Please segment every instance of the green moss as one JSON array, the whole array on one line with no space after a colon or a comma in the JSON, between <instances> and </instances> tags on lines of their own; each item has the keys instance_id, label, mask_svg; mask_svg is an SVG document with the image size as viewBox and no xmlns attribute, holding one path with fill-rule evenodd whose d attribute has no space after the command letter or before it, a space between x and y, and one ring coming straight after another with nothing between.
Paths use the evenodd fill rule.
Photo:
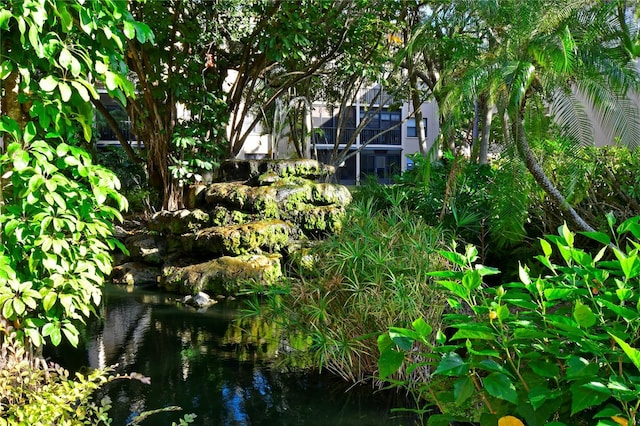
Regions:
<instances>
[{"instance_id":1,"label":"green moss","mask_svg":"<svg viewBox=\"0 0 640 426\"><path fill-rule=\"evenodd\" d=\"M210 219L209 215L200 209L188 210L184 209L176 211L160 211L153 215L149 223L149 229L165 234L181 234L187 232L192 232L205 227L209 225Z\"/></svg>"},{"instance_id":2,"label":"green moss","mask_svg":"<svg viewBox=\"0 0 640 426\"><path fill-rule=\"evenodd\" d=\"M228 295L237 295L246 281L251 280L270 286L282 278L280 255L255 255L225 256L203 263L181 267L172 266L164 268L160 285L167 290L177 292L181 294L195 294L201 291L205 291L211 294Z\"/></svg>"},{"instance_id":3,"label":"green moss","mask_svg":"<svg viewBox=\"0 0 640 426\"><path fill-rule=\"evenodd\" d=\"M326 206L306 206L298 210L289 212L288 220L290 220L298 226L307 234L315 236L322 235L326 235L330 233L339 233L343 228L345 217L346 216L345 209L341 206L330 205Z\"/></svg>"},{"instance_id":4,"label":"green moss","mask_svg":"<svg viewBox=\"0 0 640 426\"><path fill-rule=\"evenodd\" d=\"M205 254L214 255L227 254L238 255L254 253L272 252L276 253L285 249L289 243L289 239L291 228L286 222L279 220L265 220L236 225L231 225L208 228L192 234L186 234L181 237L183 247L185 251L195 253L201 256Z\"/></svg>"}]
</instances>

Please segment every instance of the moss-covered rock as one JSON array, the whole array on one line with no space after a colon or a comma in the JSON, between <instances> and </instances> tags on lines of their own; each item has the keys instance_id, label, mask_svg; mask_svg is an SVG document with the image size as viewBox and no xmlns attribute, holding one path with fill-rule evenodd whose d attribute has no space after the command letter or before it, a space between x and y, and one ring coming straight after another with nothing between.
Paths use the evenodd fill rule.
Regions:
<instances>
[{"instance_id":1,"label":"moss-covered rock","mask_svg":"<svg viewBox=\"0 0 640 426\"><path fill-rule=\"evenodd\" d=\"M238 255L256 253L277 253L284 249L289 243L289 238L291 231L290 225L280 220L265 220L236 225L223 226L207 228L194 233L185 234L181 236L182 247L186 253L195 253L201 255Z\"/></svg>"},{"instance_id":2,"label":"moss-covered rock","mask_svg":"<svg viewBox=\"0 0 640 426\"><path fill-rule=\"evenodd\" d=\"M346 212L344 207L336 205L329 205L325 206L305 206L303 209L288 211L286 219L293 222L307 235L315 237L322 236L333 233L337 233L341 231L344 225L344 221L346 216Z\"/></svg>"},{"instance_id":3,"label":"moss-covered rock","mask_svg":"<svg viewBox=\"0 0 640 426\"><path fill-rule=\"evenodd\" d=\"M150 232L138 232L126 238L124 244L130 254L123 260L128 261L137 261L152 265L158 265L162 264L167 252L167 247L165 239L159 237L156 233Z\"/></svg>"},{"instance_id":4,"label":"moss-covered rock","mask_svg":"<svg viewBox=\"0 0 640 426\"><path fill-rule=\"evenodd\" d=\"M233 210L223 206L217 206L210 211L211 223L213 226L217 226L238 225L253 221L260 220L258 215L246 213L237 210Z\"/></svg>"},{"instance_id":5,"label":"moss-covered rock","mask_svg":"<svg viewBox=\"0 0 640 426\"><path fill-rule=\"evenodd\" d=\"M223 205L229 207L230 209L259 214L265 218L275 218L279 217L279 210L275 190L272 186L262 187L255 187L246 185L240 182L224 182L209 185L205 194L205 201L208 206L214 206Z\"/></svg>"},{"instance_id":6,"label":"moss-covered rock","mask_svg":"<svg viewBox=\"0 0 640 426\"><path fill-rule=\"evenodd\" d=\"M134 260L156 265L163 265L161 284L168 290L191 294L203 290L220 294L235 294L241 280L250 279L267 282L281 275L280 257L284 256L291 260L298 255L298 267L311 267L313 260L308 253L301 254L309 241L341 230L344 225L345 206L351 202L351 194L345 186L318 182L319 179L334 173L335 169L313 160L231 160L224 162L220 170L221 182L204 185L193 185L185 189L185 204L189 209L172 212L163 211L154 215L148 224L152 232L135 237L122 233ZM123 283L136 281L126 268L119 272Z\"/></svg>"},{"instance_id":7,"label":"moss-covered rock","mask_svg":"<svg viewBox=\"0 0 640 426\"><path fill-rule=\"evenodd\" d=\"M224 256L207 262L182 267L178 266L165 266L162 271L160 286L165 289L183 294L196 294L201 291L216 295L236 295L241 290L243 283L249 280L258 281L265 285L271 285L282 278L281 259L280 255L259 255Z\"/></svg>"},{"instance_id":8,"label":"moss-covered rock","mask_svg":"<svg viewBox=\"0 0 640 426\"><path fill-rule=\"evenodd\" d=\"M257 182L261 175L265 175L271 180L276 176L282 178L290 177L294 176L312 179L317 179L335 174L335 168L311 159L283 159L281 160L228 160L222 163L220 171L222 180L227 182L241 180L245 180Z\"/></svg>"},{"instance_id":9,"label":"moss-covered rock","mask_svg":"<svg viewBox=\"0 0 640 426\"><path fill-rule=\"evenodd\" d=\"M127 262L113 268L111 275L112 283L119 284L123 284L131 286L150 284L157 285L161 272L160 266L151 266L145 263L135 262Z\"/></svg>"},{"instance_id":10,"label":"moss-covered rock","mask_svg":"<svg viewBox=\"0 0 640 426\"><path fill-rule=\"evenodd\" d=\"M192 184L187 187L184 192L184 202L185 208L190 209L194 209L198 208L204 204L204 195L208 185L202 184Z\"/></svg>"},{"instance_id":11,"label":"moss-covered rock","mask_svg":"<svg viewBox=\"0 0 640 426\"><path fill-rule=\"evenodd\" d=\"M185 209L176 211L159 211L152 216L149 222L149 229L165 234L181 234L187 232L192 232L209 226L210 220L210 215L199 209L190 210Z\"/></svg>"},{"instance_id":12,"label":"moss-covered rock","mask_svg":"<svg viewBox=\"0 0 640 426\"><path fill-rule=\"evenodd\" d=\"M347 206L352 200L352 196L349 190L346 186L327 183L318 183L313 186L312 200L312 204L317 205L337 205L341 207Z\"/></svg>"}]
</instances>

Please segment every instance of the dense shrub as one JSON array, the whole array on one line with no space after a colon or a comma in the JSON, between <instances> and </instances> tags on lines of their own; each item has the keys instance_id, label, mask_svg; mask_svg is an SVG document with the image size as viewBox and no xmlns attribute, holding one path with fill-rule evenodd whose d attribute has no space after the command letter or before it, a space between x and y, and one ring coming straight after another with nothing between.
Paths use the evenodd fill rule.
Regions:
<instances>
[{"instance_id":1,"label":"dense shrub","mask_svg":"<svg viewBox=\"0 0 640 426\"><path fill-rule=\"evenodd\" d=\"M444 316L441 323L431 324L420 317L411 327L395 327L378 339L381 354L379 364L381 378L389 379L397 370L408 371L430 369L432 376L421 381L391 380L395 385L414 390L430 406L436 406L443 414L430 416L428 424L448 424L452 421L478 421L482 424L495 424L500 418L505 424L534 426L543 424L566 425L588 424L609 425L636 425L640 397L640 339L640 216L629 219L616 228L614 215L607 215L608 223L616 238L612 243L605 233L582 233L602 246L598 252L590 253L575 246L576 236L564 225L559 228L559 233L540 240L542 251L535 259L547 269L544 275L533 276L527 267L521 266L518 281L491 287L484 286L483 279L500 271L477 263L477 250L469 245L464 252L442 252L456 267L452 270L433 273L442 289L447 291L451 311ZM471 400L474 405L474 418L461 415L461 409ZM412 362L416 352L421 353L425 362ZM620 237L625 234L631 236L624 244Z\"/></svg>"},{"instance_id":2,"label":"dense shrub","mask_svg":"<svg viewBox=\"0 0 640 426\"><path fill-rule=\"evenodd\" d=\"M427 225L424 220L401 207L392 207L381 211L376 205L377 197L358 197L350 207L344 230L339 234L318 243L303 256L308 260L312 259L310 268L301 267L290 272L291 278L286 288L267 290L267 303L252 303L252 313L271 315L284 326L288 342L304 342L316 366L326 368L350 381L357 381L371 376L377 369L376 336L393 324L409 323L416 316L425 316L437 323L444 304L440 291L434 291L428 272L445 267L446 261L434 251L443 242L440 230Z\"/></svg>"}]
</instances>

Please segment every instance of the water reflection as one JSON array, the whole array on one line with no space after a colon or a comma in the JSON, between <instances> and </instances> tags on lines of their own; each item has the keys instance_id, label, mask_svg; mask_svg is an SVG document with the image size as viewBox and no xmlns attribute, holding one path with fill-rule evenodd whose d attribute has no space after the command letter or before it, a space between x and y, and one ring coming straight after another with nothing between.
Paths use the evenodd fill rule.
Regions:
<instances>
[{"instance_id":1,"label":"water reflection","mask_svg":"<svg viewBox=\"0 0 640 426\"><path fill-rule=\"evenodd\" d=\"M380 425L411 424L410 419L393 418L389 413L393 406L385 395L371 395L371 389L356 389L346 392L346 385L332 378L313 373L301 374L275 369L272 361L278 347L277 332L273 325L258 321L231 322L237 315L238 304L234 302L219 303L202 312L180 307L165 294L139 291L130 294L120 288L110 287L104 293L103 319L87 327L84 351L60 351L55 355L67 368L76 369L86 365L96 367L119 364L119 372L137 372L151 378L151 386L128 380L113 382L107 390L114 403L112 411L115 425L124 425L138 413L172 405L183 406L184 413L165 413L151 417L142 425L169 425L185 413L197 413L196 425Z\"/></svg>"}]
</instances>

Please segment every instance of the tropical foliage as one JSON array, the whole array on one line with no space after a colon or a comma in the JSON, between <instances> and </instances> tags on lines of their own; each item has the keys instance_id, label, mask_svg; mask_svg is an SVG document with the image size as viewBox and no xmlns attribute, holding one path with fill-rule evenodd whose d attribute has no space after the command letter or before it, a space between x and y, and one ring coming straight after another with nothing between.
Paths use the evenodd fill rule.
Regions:
<instances>
[{"instance_id":1,"label":"tropical foliage","mask_svg":"<svg viewBox=\"0 0 640 426\"><path fill-rule=\"evenodd\" d=\"M344 232L319 243L308 251L298 253L289 275L292 277L285 288L253 288L266 294L266 302L256 297L246 314L263 315L280 323L289 342L301 340L299 336L304 336L308 341L302 348L310 353L314 366L327 369L349 381L356 382L370 377L375 370L377 361L375 339L381 330L386 330L391 324L408 323L417 315L425 315L437 323L444 304L439 292L432 289L427 276L429 272L446 266L445 260L433 251L441 244L441 231L428 225L419 217L410 213L401 205L388 208L377 205L377 199L366 194L350 209Z\"/></svg>"},{"instance_id":2,"label":"tropical foliage","mask_svg":"<svg viewBox=\"0 0 640 426\"><path fill-rule=\"evenodd\" d=\"M79 341L75 323L88 317L101 297L100 286L111 268L110 250L118 243L112 237L112 220L121 218L120 210L127 208L127 202L117 191L120 185L113 173L93 163L91 157L78 145L91 140L93 110L90 101L98 96L91 74L115 93L130 94L134 88L126 78L123 61L125 40L138 36L149 38L151 33L145 25L135 22L122 3L43 1L4 1L0 18L2 37L2 78L4 82L3 115L0 121L3 143L0 159L0 222L2 226L0 233L0 302L3 321L11 323L22 338L39 348L47 338L56 346L64 337L75 345Z\"/></svg>"},{"instance_id":3,"label":"tropical foliage","mask_svg":"<svg viewBox=\"0 0 640 426\"><path fill-rule=\"evenodd\" d=\"M430 405L438 407L442 414L429 417L428 424L447 424L451 421L479 421L485 425L507 415L518 416L526 425L598 423L604 425L635 424L640 398L638 375L640 369L639 328L640 217L631 218L616 227L613 214L607 217L614 239L603 233L584 233L580 234L601 244L601 249L593 254L579 248L576 243L578 237L563 224L557 233L540 240L542 251L536 258L543 270L534 274L528 266L520 266L519 281L486 287L485 277L499 273L497 269L479 264L476 247L468 246L462 251L439 252L456 266L453 270L431 273L440 288L447 292L449 307L440 324L432 325L420 318L414 321L411 328L394 327L377 339L380 352L379 371L382 378L391 378L397 369L411 373L422 369L425 380L413 382L390 379L394 385L412 387ZM459 416L460 408L475 394L476 415L471 417ZM425 361L413 362L417 350Z\"/></svg>"}]
</instances>

